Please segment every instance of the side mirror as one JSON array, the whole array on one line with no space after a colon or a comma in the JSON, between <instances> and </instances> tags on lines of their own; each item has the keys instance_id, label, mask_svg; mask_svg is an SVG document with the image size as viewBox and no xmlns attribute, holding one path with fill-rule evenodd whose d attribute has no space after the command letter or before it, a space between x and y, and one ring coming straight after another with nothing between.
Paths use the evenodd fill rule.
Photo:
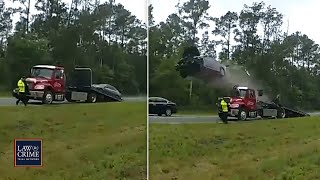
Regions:
<instances>
[{"instance_id":1,"label":"side mirror","mask_svg":"<svg viewBox=\"0 0 320 180\"><path fill-rule=\"evenodd\" d=\"M263 90L258 90L258 96L263 96Z\"/></svg>"}]
</instances>

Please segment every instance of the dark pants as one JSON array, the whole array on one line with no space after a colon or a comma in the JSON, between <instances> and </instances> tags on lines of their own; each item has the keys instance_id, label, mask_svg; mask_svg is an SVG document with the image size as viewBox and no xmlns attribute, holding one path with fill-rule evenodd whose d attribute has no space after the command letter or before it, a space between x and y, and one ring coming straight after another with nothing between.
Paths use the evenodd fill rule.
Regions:
<instances>
[{"instance_id":1,"label":"dark pants","mask_svg":"<svg viewBox=\"0 0 320 180\"><path fill-rule=\"evenodd\" d=\"M18 93L18 98L16 102L16 105L18 105L21 100L26 107L27 104L27 100L28 102L27 98L26 93L20 93L22 92Z\"/></svg>"},{"instance_id":2,"label":"dark pants","mask_svg":"<svg viewBox=\"0 0 320 180\"><path fill-rule=\"evenodd\" d=\"M224 124L225 122L227 125L228 121L227 118L228 120L228 112L222 112L221 114L221 118Z\"/></svg>"}]
</instances>

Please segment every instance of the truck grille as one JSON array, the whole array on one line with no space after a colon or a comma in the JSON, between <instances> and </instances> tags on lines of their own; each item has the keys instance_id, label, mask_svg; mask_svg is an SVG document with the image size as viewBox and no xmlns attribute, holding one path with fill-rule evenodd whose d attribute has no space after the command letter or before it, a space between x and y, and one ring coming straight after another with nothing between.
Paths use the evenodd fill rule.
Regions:
<instances>
[{"instance_id":1,"label":"truck grille","mask_svg":"<svg viewBox=\"0 0 320 180\"><path fill-rule=\"evenodd\" d=\"M28 89L33 89L32 83L27 83Z\"/></svg>"}]
</instances>

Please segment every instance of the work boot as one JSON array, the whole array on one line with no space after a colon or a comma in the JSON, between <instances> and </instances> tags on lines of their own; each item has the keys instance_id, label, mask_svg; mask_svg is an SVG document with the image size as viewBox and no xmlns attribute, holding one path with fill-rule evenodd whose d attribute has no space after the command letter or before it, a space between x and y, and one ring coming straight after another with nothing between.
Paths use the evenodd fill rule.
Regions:
<instances>
[{"instance_id":1,"label":"work boot","mask_svg":"<svg viewBox=\"0 0 320 180\"><path fill-rule=\"evenodd\" d=\"M16 105L20 104L19 103L19 101L16 101Z\"/></svg>"}]
</instances>

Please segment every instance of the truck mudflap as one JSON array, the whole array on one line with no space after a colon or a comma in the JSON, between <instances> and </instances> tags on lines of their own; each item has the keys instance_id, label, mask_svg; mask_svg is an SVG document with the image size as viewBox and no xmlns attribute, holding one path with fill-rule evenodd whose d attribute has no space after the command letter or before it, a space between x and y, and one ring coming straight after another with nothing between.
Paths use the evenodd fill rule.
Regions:
<instances>
[{"instance_id":1,"label":"truck mudflap","mask_svg":"<svg viewBox=\"0 0 320 180\"><path fill-rule=\"evenodd\" d=\"M296 110L286 107L282 107L285 111L285 118L289 118L300 117L310 116L309 114L301 111Z\"/></svg>"},{"instance_id":2,"label":"truck mudflap","mask_svg":"<svg viewBox=\"0 0 320 180\"><path fill-rule=\"evenodd\" d=\"M122 97L106 89L99 88L92 86L91 85L91 90L97 93L98 94L102 95L108 98L113 101L117 101L119 102L124 100L121 98Z\"/></svg>"}]
</instances>

